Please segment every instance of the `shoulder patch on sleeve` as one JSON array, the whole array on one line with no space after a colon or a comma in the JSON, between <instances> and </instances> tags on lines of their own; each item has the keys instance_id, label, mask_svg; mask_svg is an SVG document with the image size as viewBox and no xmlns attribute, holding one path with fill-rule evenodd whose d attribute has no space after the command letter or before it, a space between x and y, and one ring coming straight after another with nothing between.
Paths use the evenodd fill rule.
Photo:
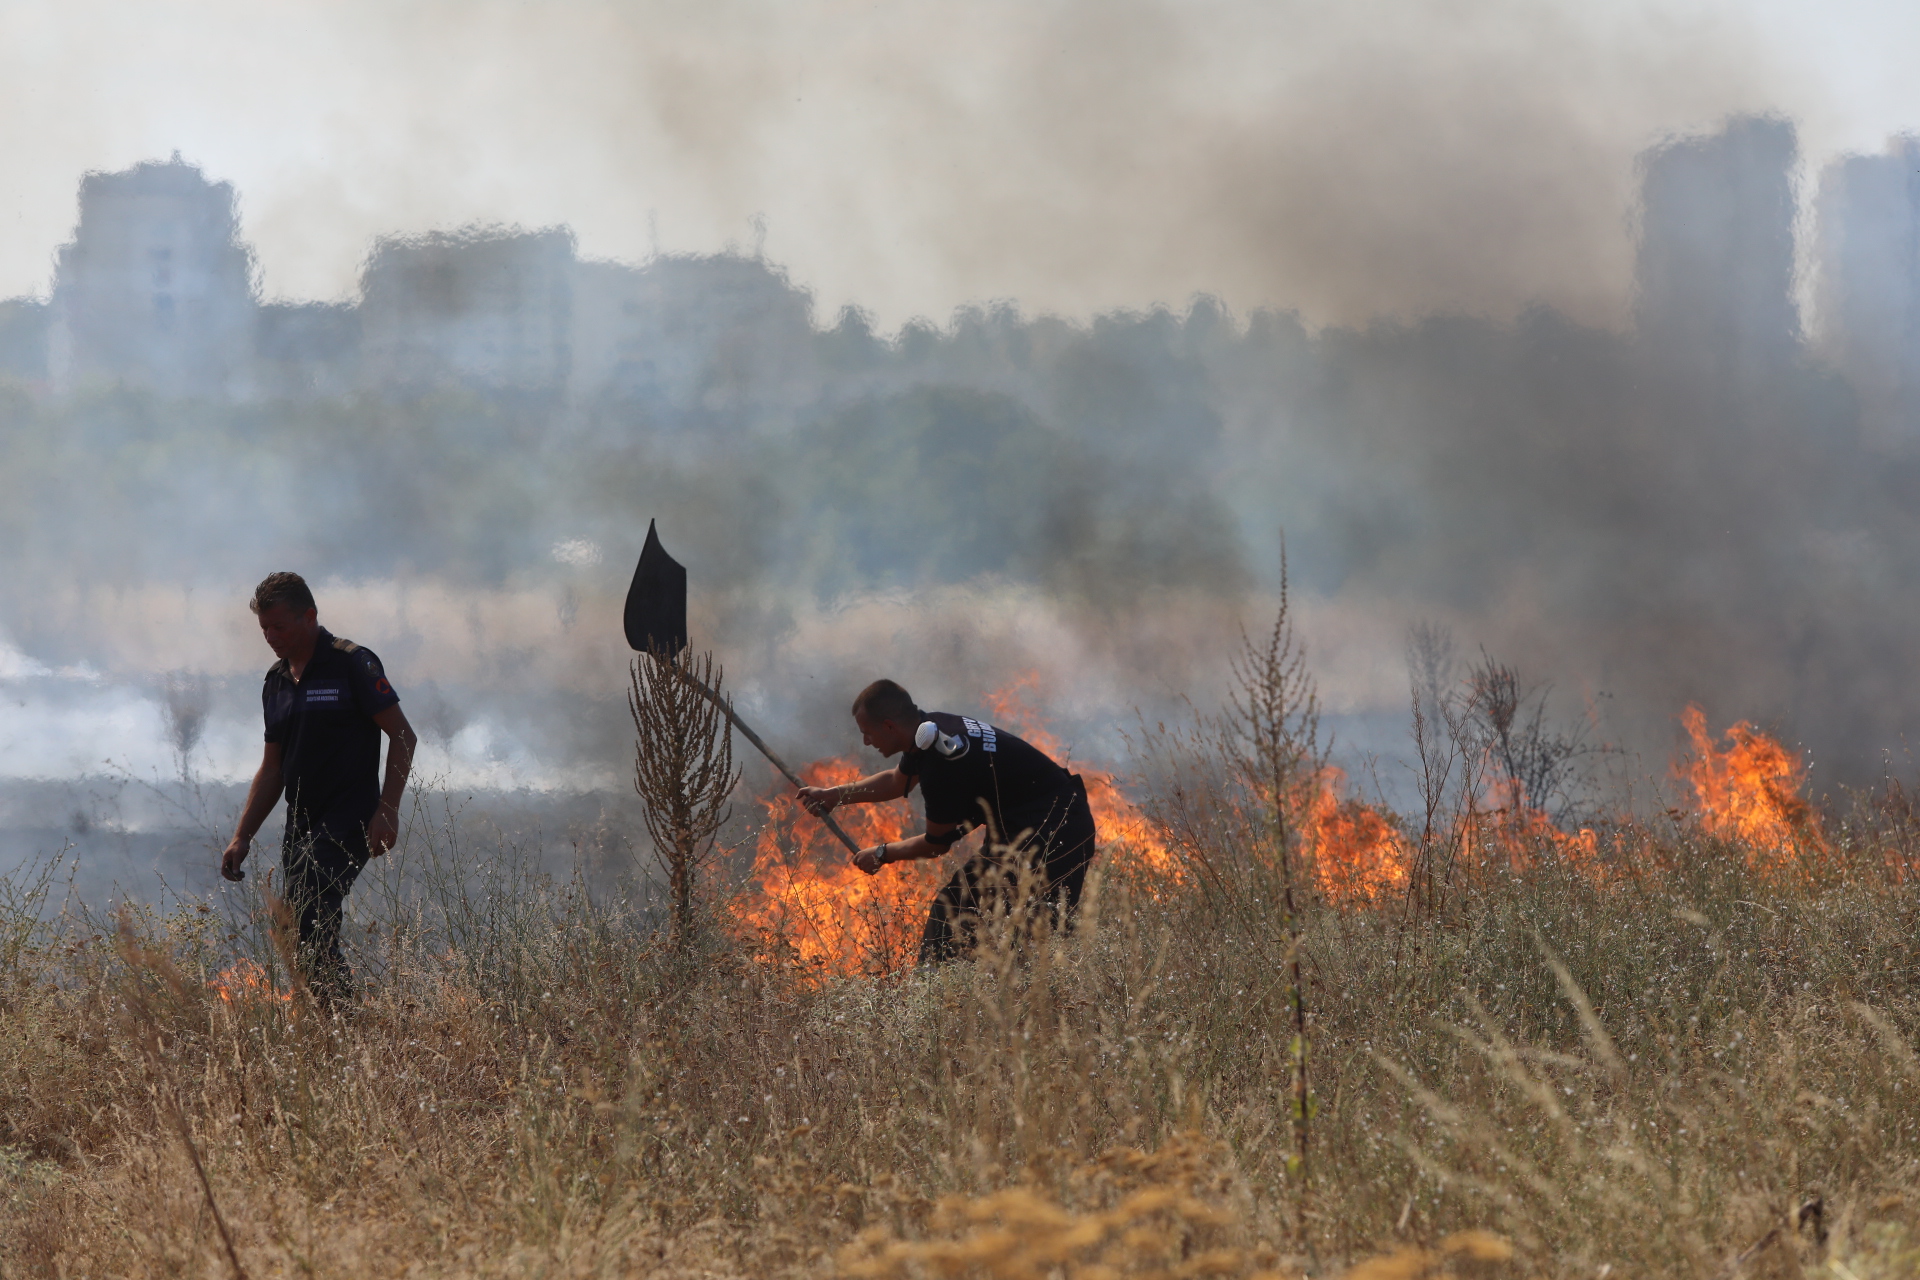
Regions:
<instances>
[{"instance_id":1,"label":"shoulder patch on sleeve","mask_svg":"<svg viewBox=\"0 0 1920 1280\"><path fill-rule=\"evenodd\" d=\"M334 637L332 643L334 648L344 653L351 654L359 650L360 646L348 639L341 637Z\"/></svg>"}]
</instances>

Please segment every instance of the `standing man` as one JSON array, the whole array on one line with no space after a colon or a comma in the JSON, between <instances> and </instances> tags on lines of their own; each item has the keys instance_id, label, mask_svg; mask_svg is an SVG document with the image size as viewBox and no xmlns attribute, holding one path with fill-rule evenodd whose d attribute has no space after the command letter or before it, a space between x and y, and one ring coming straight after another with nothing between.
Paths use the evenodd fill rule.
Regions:
<instances>
[{"instance_id":1,"label":"standing man","mask_svg":"<svg viewBox=\"0 0 1920 1280\"><path fill-rule=\"evenodd\" d=\"M925 834L859 851L853 863L870 876L889 863L941 857L975 826L988 828L982 849L960 867L932 902L919 953L921 964L953 958L971 947L981 916L1018 905L1013 895L1023 872L1037 877L1039 894L1065 920L1077 905L1096 843L1096 828L1082 780L1025 741L983 722L942 712L923 713L903 686L883 678L863 689L851 708L865 744L900 762L893 769L838 787L802 788L798 798L812 812L822 816L841 804L883 802L905 797L917 783L923 790L927 823Z\"/></svg>"},{"instance_id":2,"label":"standing man","mask_svg":"<svg viewBox=\"0 0 1920 1280\"><path fill-rule=\"evenodd\" d=\"M352 998L353 982L339 946L343 901L366 861L389 851L398 836L399 810L417 740L374 652L331 634L318 624L316 603L307 584L297 573L277 572L260 582L249 605L269 646L280 659L266 674L263 690L266 747L234 836L224 853L220 870L227 880L240 881L253 838L284 792L288 802L282 849L283 894L298 926L297 964L309 989L325 1003ZM380 734L390 740L383 787L379 776Z\"/></svg>"}]
</instances>

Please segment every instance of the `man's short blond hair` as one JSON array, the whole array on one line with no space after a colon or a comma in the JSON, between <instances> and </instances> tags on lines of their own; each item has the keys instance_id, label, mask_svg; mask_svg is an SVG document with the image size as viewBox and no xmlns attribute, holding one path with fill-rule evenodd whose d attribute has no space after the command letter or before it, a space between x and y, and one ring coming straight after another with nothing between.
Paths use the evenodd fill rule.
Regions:
<instances>
[{"instance_id":1,"label":"man's short blond hair","mask_svg":"<svg viewBox=\"0 0 1920 1280\"><path fill-rule=\"evenodd\" d=\"M270 574L258 584L249 603L250 610L257 615L264 609L282 605L299 613L317 609L312 592L302 576L289 570Z\"/></svg>"},{"instance_id":2,"label":"man's short blond hair","mask_svg":"<svg viewBox=\"0 0 1920 1280\"><path fill-rule=\"evenodd\" d=\"M921 713L911 694L903 687L892 680L883 678L875 681L861 691L854 701L852 711L855 716L866 715L877 720L917 726Z\"/></svg>"}]
</instances>

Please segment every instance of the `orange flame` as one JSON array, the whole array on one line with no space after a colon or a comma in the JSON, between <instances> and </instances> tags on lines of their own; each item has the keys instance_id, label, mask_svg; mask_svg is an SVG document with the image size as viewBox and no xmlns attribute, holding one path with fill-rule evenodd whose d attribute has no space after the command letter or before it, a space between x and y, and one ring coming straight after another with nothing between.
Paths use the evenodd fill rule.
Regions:
<instances>
[{"instance_id":1,"label":"orange flame","mask_svg":"<svg viewBox=\"0 0 1920 1280\"><path fill-rule=\"evenodd\" d=\"M740 899L735 918L749 930L776 943L802 966L836 974L885 974L912 964L929 901L946 875L938 862L895 863L870 877L851 864L850 855L819 820L803 811L790 792L763 799L767 820L756 843L754 873L759 890ZM832 816L861 848L903 839L915 832L914 814L907 801L840 807ZM807 765L800 773L807 786L834 786L857 780L864 772L854 759L835 759Z\"/></svg>"},{"instance_id":2,"label":"orange flame","mask_svg":"<svg viewBox=\"0 0 1920 1280\"><path fill-rule=\"evenodd\" d=\"M735 903L734 920L751 935L772 941L775 952L823 974L887 974L912 965L931 898L952 871L940 861L892 864L871 878L860 872L822 823L803 812L789 792L762 799L766 820L755 847L754 886ZM1087 765L1074 765L1084 780L1100 836L1100 856L1165 879L1177 874L1175 860L1151 822L1123 793L1112 773ZM861 847L905 839L921 830L910 802L837 808L833 816ZM1038 686L1037 676L1028 674L986 699L991 718L1064 764L1062 746L1029 707L1024 694ZM857 780L865 772L855 759L841 758L815 762L800 772L809 786L830 786Z\"/></svg>"},{"instance_id":3,"label":"orange flame","mask_svg":"<svg viewBox=\"0 0 1920 1280\"><path fill-rule=\"evenodd\" d=\"M1744 720L1726 730L1727 748L1719 749L1707 729L1704 711L1690 704L1680 718L1690 740L1691 756L1675 763L1676 777L1692 786L1702 823L1710 833L1744 846L1751 866L1763 871L1774 870L1791 860L1801 847L1826 848L1812 804L1801 794L1806 782L1803 762L1771 737Z\"/></svg>"},{"instance_id":4,"label":"orange flame","mask_svg":"<svg viewBox=\"0 0 1920 1280\"><path fill-rule=\"evenodd\" d=\"M938 861L893 865L874 878L859 872L822 824L800 810L789 793L764 799L767 820L756 847L754 886L733 908L740 926L774 942L774 950L822 974L886 974L911 965L929 901L948 873ZM1772 869L1804 847L1825 849L1812 805L1803 797L1804 766L1774 740L1744 721L1729 728L1724 750L1709 736L1701 709L1689 706L1682 718L1694 750L1674 771L1693 787L1706 829L1744 846L1757 868ZM1304 833L1316 885L1327 901L1341 907L1384 905L1408 885L1418 851L1390 813L1348 794L1345 772L1328 766L1319 777ZM1611 878L1595 829L1562 830L1547 814L1499 786L1485 805L1462 815L1451 839L1467 872L1503 866L1520 872L1554 859L1599 883ZM1149 888L1179 880L1184 874L1163 833L1124 793L1112 772L1079 763L1100 832L1102 865L1133 874ZM1039 677L1028 673L985 699L990 717L1056 759L1066 759L1062 745L1032 708ZM844 807L834 815L862 847L909 837L919 826L909 803ZM856 759L815 762L802 772L809 786L839 785L862 775Z\"/></svg>"},{"instance_id":5,"label":"orange flame","mask_svg":"<svg viewBox=\"0 0 1920 1280\"><path fill-rule=\"evenodd\" d=\"M1328 902L1344 907L1383 905L1407 887L1418 850L1389 813L1345 794L1347 777L1338 767L1325 766L1306 823L1306 842L1318 887ZM1489 806L1460 815L1454 835L1462 869L1471 872L1499 865L1525 871L1552 857L1597 881L1608 874L1600 857L1598 834L1590 827L1566 832L1544 811L1511 794L1512 788L1496 786Z\"/></svg>"},{"instance_id":6,"label":"orange flame","mask_svg":"<svg viewBox=\"0 0 1920 1280\"><path fill-rule=\"evenodd\" d=\"M1494 808L1480 814L1466 832L1463 845L1473 866L1482 867L1502 863L1516 871L1528 871L1549 857L1557 858L1593 880L1605 879L1607 871L1599 856L1598 834L1586 826L1570 833L1561 829L1544 810L1528 803L1520 787L1504 782L1493 786Z\"/></svg>"},{"instance_id":7,"label":"orange flame","mask_svg":"<svg viewBox=\"0 0 1920 1280\"><path fill-rule=\"evenodd\" d=\"M208 982L208 986L224 1003L237 1004L257 1000L292 1001L292 992L275 989L265 969L255 961L245 958L240 958Z\"/></svg>"},{"instance_id":8,"label":"orange flame","mask_svg":"<svg viewBox=\"0 0 1920 1280\"><path fill-rule=\"evenodd\" d=\"M1100 857L1107 864L1121 863L1150 885L1154 879L1177 879L1180 874L1179 864L1156 825L1124 794L1114 773L1089 764L1070 761L1068 753L1028 700L1038 692L1039 673L1029 671L985 698L991 721L1017 733L1022 739L1082 776L1098 832Z\"/></svg>"},{"instance_id":9,"label":"orange flame","mask_svg":"<svg viewBox=\"0 0 1920 1280\"><path fill-rule=\"evenodd\" d=\"M1408 883L1413 850L1387 814L1359 799L1345 797L1346 775L1340 768L1329 766L1322 769L1307 821L1306 840L1317 885L1328 900L1345 906L1379 902Z\"/></svg>"}]
</instances>

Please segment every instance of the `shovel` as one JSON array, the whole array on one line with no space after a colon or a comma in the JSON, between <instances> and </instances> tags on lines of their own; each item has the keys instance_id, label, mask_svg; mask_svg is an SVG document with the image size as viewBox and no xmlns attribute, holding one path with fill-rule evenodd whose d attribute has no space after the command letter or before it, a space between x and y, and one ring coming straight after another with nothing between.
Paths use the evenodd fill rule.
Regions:
<instances>
[{"instance_id":1,"label":"shovel","mask_svg":"<svg viewBox=\"0 0 1920 1280\"><path fill-rule=\"evenodd\" d=\"M623 622L626 639L632 649L669 660L687 647L687 570L665 552L652 520L624 606ZM804 785L798 777L736 713L730 702L682 671L682 678L718 708L727 719L796 789ZM828 815L820 815L820 821L853 853L859 852L859 845Z\"/></svg>"}]
</instances>

